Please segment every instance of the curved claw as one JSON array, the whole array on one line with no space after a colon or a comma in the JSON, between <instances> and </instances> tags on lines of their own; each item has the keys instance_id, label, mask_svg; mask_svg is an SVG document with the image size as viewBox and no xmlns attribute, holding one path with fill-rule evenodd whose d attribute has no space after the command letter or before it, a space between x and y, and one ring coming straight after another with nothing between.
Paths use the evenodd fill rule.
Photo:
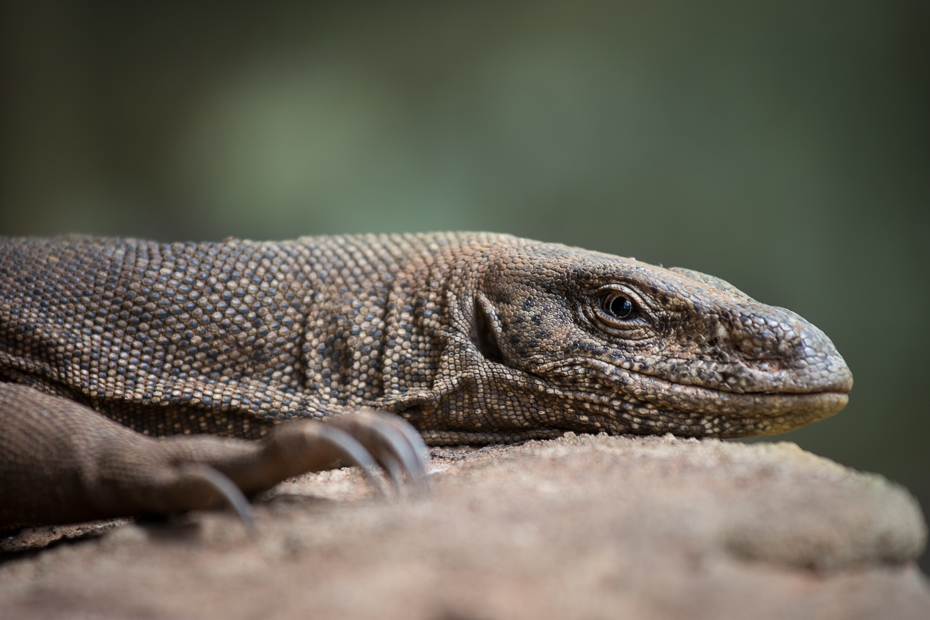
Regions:
<instances>
[{"instance_id":1,"label":"curved claw","mask_svg":"<svg viewBox=\"0 0 930 620\"><path fill-rule=\"evenodd\" d=\"M353 465L359 467L363 472L371 486L375 489L376 495L383 496L384 493L373 474L374 469L379 465L375 459L362 444L349 433L335 426L325 425L316 430L318 437L327 441L340 452L343 457Z\"/></svg>"},{"instance_id":2,"label":"curved claw","mask_svg":"<svg viewBox=\"0 0 930 620\"><path fill-rule=\"evenodd\" d=\"M428 489L426 468L426 446L415 429L399 417L374 410L363 410L355 414L332 419L331 423L335 426L346 429L349 433L360 437L366 447L382 467L390 474L395 491L399 490L401 473L405 473L408 480L418 492L424 492Z\"/></svg>"},{"instance_id":3,"label":"curved claw","mask_svg":"<svg viewBox=\"0 0 930 620\"><path fill-rule=\"evenodd\" d=\"M381 464L387 471L390 477L392 488L396 495L400 495L402 484L402 477L405 470L400 461L397 460L391 452L384 452L380 457Z\"/></svg>"},{"instance_id":4,"label":"curved claw","mask_svg":"<svg viewBox=\"0 0 930 620\"><path fill-rule=\"evenodd\" d=\"M386 447L390 450L389 454L396 458L405 471L408 479L419 493L428 490L425 458L426 450L417 451L417 442L422 443L418 433L402 420L394 417L378 416L378 429L387 438ZM411 433L416 439L411 437Z\"/></svg>"},{"instance_id":5,"label":"curved claw","mask_svg":"<svg viewBox=\"0 0 930 620\"><path fill-rule=\"evenodd\" d=\"M401 435L413 457L407 465L408 469L413 475L414 482L421 491L428 491L428 477L426 466L429 450L418 431L403 419L392 415L380 418Z\"/></svg>"},{"instance_id":6,"label":"curved claw","mask_svg":"<svg viewBox=\"0 0 930 620\"><path fill-rule=\"evenodd\" d=\"M236 484L227 476L211 466L203 464L188 464L181 468L182 476L199 479L205 482L220 494L237 514L252 537L258 534L254 513L248 500Z\"/></svg>"}]
</instances>

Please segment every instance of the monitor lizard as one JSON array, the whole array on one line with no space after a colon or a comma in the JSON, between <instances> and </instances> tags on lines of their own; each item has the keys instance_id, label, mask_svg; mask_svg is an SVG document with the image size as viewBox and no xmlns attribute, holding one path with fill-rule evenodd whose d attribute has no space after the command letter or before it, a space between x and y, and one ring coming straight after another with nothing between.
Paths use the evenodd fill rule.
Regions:
<instances>
[{"instance_id":1,"label":"monitor lizard","mask_svg":"<svg viewBox=\"0 0 930 620\"><path fill-rule=\"evenodd\" d=\"M281 242L159 243L141 240L69 236L54 238L0 238L0 526L70 522L146 513L161 514L213 507L238 493L256 494L291 476L350 463L387 469L394 480L424 481L424 443L434 445L507 443L558 437L566 432L731 437L780 433L836 413L846 404L853 377L842 357L822 332L790 310L761 304L720 279L686 269L657 267L632 259L484 232L310 237Z\"/></svg>"}]
</instances>

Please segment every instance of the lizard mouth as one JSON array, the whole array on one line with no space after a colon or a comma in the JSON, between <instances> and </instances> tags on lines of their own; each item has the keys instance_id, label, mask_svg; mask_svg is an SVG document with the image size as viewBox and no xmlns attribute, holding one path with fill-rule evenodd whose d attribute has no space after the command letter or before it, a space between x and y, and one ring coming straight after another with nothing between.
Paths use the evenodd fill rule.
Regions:
<instances>
[{"instance_id":1,"label":"lizard mouth","mask_svg":"<svg viewBox=\"0 0 930 620\"><path fill-rule=\"evenodd\" d=\"M761 425L773 429L770 433L783 432L838 413L848 402L848 390L851 386L851 380L842 379L822 386L811 386L803 391L771 391L739 392L671 381L663 378L623 369L599 360L587 358L582 360L566 360L534 370L533 374L554 384L576 399L588 402L602 410L636 410L639 417L653 416L675 420L688 420L691 426L705 418L725 420L730 424L752 427ZM760 429L753 434L765 434Z\"/></svg>"}]
</instances>

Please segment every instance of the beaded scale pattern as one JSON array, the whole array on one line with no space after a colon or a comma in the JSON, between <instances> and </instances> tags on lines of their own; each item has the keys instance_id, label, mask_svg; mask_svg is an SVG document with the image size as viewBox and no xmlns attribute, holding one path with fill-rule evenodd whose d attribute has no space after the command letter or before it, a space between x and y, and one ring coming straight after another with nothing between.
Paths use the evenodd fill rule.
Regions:
<instances>
[{"instance_id":1,"label":"beaded scale pattern","mask_svg":"<svg viewBox=\"0 0 930 620\"><path fill-rule=\"evenodd\" d=\"M556 437L567 431L733 437L783 432L837 412L845 405L853 377L827 336L791 311L758 303L721 280L689 270L659 268L635 260L484 232L411 235L309 237L283 242L158 243L140 240L81 237L0 239L0 396L7 405L0 418L7 429L40 424L36 409L50 406L35 393L60 398L91 428L99 414L147 436L210 435L251 439L268 436L277 424L298 419L323 419L368 407L401 415L430 444L488 444ZM69 433L70 413L44 420L42 433ZM0 455L0 472L29 468Z\"/></svg>"}]
</instances>

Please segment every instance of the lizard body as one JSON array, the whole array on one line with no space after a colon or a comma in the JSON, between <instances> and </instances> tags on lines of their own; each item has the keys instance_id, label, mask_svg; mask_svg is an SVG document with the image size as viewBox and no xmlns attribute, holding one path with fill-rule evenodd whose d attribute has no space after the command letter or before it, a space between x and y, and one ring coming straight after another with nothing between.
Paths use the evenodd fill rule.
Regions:
<instances>
[{"instance_id":1,"label":"lizard body","mask_svg":"<svg viewBox=\"0 0 930 620\"><path fill-rule=\"evenodd\" d=\"M320 421L368 407L400 415L430 444L501 443L558 436L565 432L652 433L727 437L779 433L836 413L845 405L853 377L827 336L792 312L756 302L721 280L688 270L659 268L629 259L494 234L438 233L422 235L309 237L287 242L157 243L139 240L80 237L0 239L0 422L6 427L68 438L72 412L86 424L111 425L107 418L142 434L136 441L124 427L112 426L118 453L152 451L145 438L204 434L275 442L286 422L309 418ZM12 479L44 466L44 461L16 455L0 438L0 505L14 503ZM257 482L239 484L247 468L223 462L219 468L248 493L274 485L287 466ZM393 466L369 431L343 420L343 427L370 449L381 466ZM0 509L0 524L37 520L41 510ZM222 441L252 455L254 442L204 438L208 447ZM159 456L175 465L186 460L216 464L216 457L173 456ZM303 468L333 467L340 459L332 454ZM170 512L133 504L115 513ZM35 431L38 407L57 411ZM316 439L309 448L328 454Z\"/></svg>"}]
</instances>

